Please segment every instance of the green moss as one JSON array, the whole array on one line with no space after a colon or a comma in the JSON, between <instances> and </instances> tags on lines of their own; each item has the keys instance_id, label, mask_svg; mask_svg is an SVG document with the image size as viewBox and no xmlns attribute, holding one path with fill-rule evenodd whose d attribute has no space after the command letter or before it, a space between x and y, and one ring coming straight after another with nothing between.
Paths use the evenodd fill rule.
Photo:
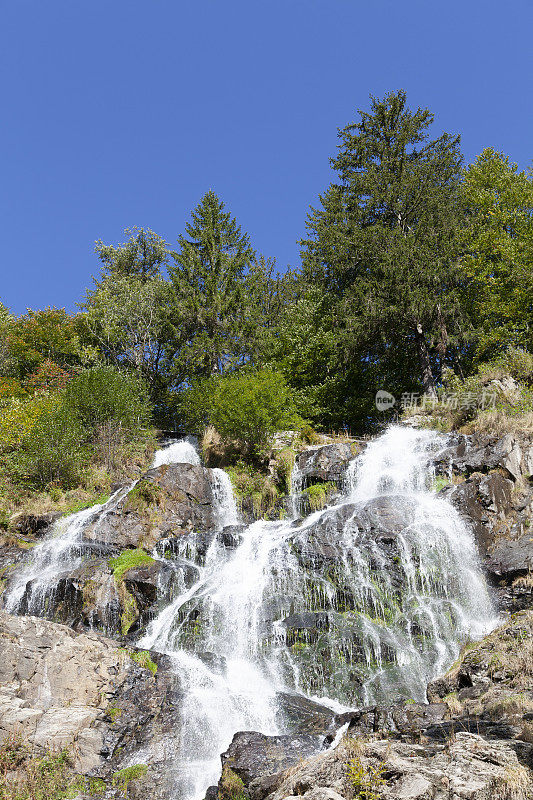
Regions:
<instances>
[{"instance_id":1,"label":"green moss","mask_svg":"<svg viewBox=\"0 0 533 800\"><path fill-rule=\"evenodd\" d=\"M148 768L146 764L136 764L118 771L113 774L112 779L113 786L119 786L123 791L126 796L128 785L131 781L137 780L146 775Z\"/></svg>"},{"instance_id":2,"label":"green moss","mask_svg":"<svg viewBox=\"0 0 533 800\"><path fill-rule=\"evenodd\" d=\"M276 457L276 465L277 481L281 490L286 493L290 493L291 489L291 476L296 457L295 451L291 448L286 448L279 452Z\"/></svg>"},{"instance_id":3,"label":"green moss","mask_svg":"<svg viewBox=\"0 0 533 800\"><path fill-rule=\"evenodd\" d=\"M432 491L438 493L443 489L451 484L451 482L448 478L442 477L436 477L433 481L431 487Z\"/></svg>"},{"instance_id":4,"label":"green moss","mask_svg":"<svg viewBox=\"0 0 533 800\"><path fill-rule=\"evenodd\" d=\"M124 636L126 636L132 626L139 616L138 608L134 598L124 585L125 584L121 584L120 589L120 594L123 608L123 612L121 616L121 631Z\"/></svg>"},{"instance_id":5,"label":"green moss","mask_svg":"<svg viewBox=\"0 0 533 800\"><path fill-rule=\"evenodd\" d=\"M89 500L85 501L75 500L68 504L63 511L63 516L68 516L88 508L96 504L103 505L109 500L110 496L108 493L103 493L93 497Z\"/></svg>"},{"instance_id":6,"label":"green moss","mask_svg":"<svg viewBox=\"0 0 533 800\"><path fill-rule=\"evenodd\" d=\"M90 778L89 781L89 794L94 797L97 797L105 793L107 788L106 783L102 779L96 778Z\"/></svg>"},{"instance_id":7,"label":"green moss","mask_svg":"<svg viewBox=\"0 0 533 800\"><path fill-rule=\"evenodd\" d=\"M242 779L226 764L223 769L218 788L218 794L219 800L247 800L247 793Z\"/></svg>"},{"instance_id":8,"label":"green moss","mask_svg":"<svg viewBox=\"0 0 533 800\"><path fill-rule=\"evenodd\" d=\"M121 709L117 707L108 707L106 710L106 714L110 717L113 723L119 718L122 713L122 709Z\"/></svg>"},{"instance_id":9,"label":"green moss","mask_svg":"<svg viewBox=\"0 0 533 800\"><path fill-rule=\"evenodd\" d=\"M154 563L154 559L141 549L131 549L124 551L118 556L109 560L109 565L113 572L116 584L120 585L126 572L131 569L149 565Z\"/></svg>"},{"instance_id":10,"label":"green moss","mask_svg":"<svg viewBox=\"0 0 533 800\"><path fill-rule=\"evenodd\" d=\"M142 667L151 671L155 675L157 671L157 665L151 660L150 655L148 651L134 651L129 654L133 660Z\"/></svg>"},{"instance_id":11,"label":"green moss","mask_svg":"<svg viewBox=\"0 0 533 800\"><path fill-rule=\"evenodd\" d=\"M140 513L146 513L149 508L160 505L162 501L162 491L159 485L155 484L150 481L145 479L141 479L128 494L124 506L124 511L136 511Z\"/></svg>"},{"instance_id":12,"label":"green moss","mask_svg":"<svg viewBox=\"0 0 533 800\"><path fill-rule=\"evenodd\" d=\"M313 484L305 489L302 494L307 497L311 511L316 511L325 507L329 496L336 490L335 484L329 482L325 483L319 483Z\"/></svg>"}]
</instances>

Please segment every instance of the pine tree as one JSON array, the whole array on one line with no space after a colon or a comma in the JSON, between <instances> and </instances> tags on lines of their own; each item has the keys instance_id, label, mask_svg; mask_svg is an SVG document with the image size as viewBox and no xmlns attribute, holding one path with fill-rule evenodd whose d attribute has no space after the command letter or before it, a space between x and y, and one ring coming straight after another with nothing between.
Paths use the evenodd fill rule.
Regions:
<instances>
[{"instance_id":1,"label":"pine tree","mask_svg":"<svg viewBox=\"0 0 533 800\"><path fill-rule=\"evenodd\" d=\"M210 189L192 213L192 221L186 225L186 234L178 237L179 250L171 254L175 262L169 269L176 301L176 314L182 330L184 325L188 331L186 346L182 347L177 369L190 376L205 377L221 373L245 357L246 303L245 278L255 255L248 238L214 192Z\"/></svg>"},{"instance_id":2,"label":"pine tree","mask_svg":"<svg viewBox=\"0 0 533 800\"><path fill-rule=\"evenodd\" d=\"M435 394L434 366L442 363L461 312L456 290L461 279L457 264L459 230L461 223L460 179L462 158L459 149L459 137L445 134L431 141L427 132L434 118L429 110L419 108L413 112L407 108L405 91L388 94L382 101L372 97L371 112L360 111L360 120L339 130L339 153L330 161L339 178L321 198L321 208L311 210L307 223L311 237L303 243L303 263L308 280L322 287L326 294L325 308L330 307L345 349L351 349L352 357L371 363L378 352L386 361L388 352L404 359L411 373L426 393Z\"/></svg>"}]
</instances>

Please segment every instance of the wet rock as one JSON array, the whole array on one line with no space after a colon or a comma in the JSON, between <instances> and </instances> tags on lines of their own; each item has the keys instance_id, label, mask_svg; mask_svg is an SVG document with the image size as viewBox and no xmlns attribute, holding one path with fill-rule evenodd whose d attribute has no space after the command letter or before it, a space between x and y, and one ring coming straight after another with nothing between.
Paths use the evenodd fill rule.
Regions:
<instances>
[{"instance_id":1,"label":"wet rock","mask_svg":"<svg viewBox=\"0 0 533 800\"><path fill-rule=\"evenodd\" d=\"M305 734L295 735L267 736L257 732L247 731L236 733L228 749L221 757L223 768L227 766L240 777L246 787L256 779L281 772L313 754L321 750L323 737Z\"/></svg>"},{"instance_id":2,"label":"wet rock","mask_svg":"<svg viewBox=\"0 0 533 800\"><path fill-rule=\"evenodd\" d=\"M331 709L304 696L293 692L278 692L277 697L279 708L279 720L281 725L290 729L294 733L303 734L326 735L334 730L336 726L335 714Z\"/></svg>"},{"instance_id":3,"label":"wet rock","mask_svg":"<svg viewBox=\"0 0 533 800\"><path fill-rule=\"evenodd\" d=\"M349 462L355 455L350 444L338 443L315 448L309 448L297 454L297 463L306 484L320 482L332 482L340 486L344 480L345 472Z\"/></svg>"},{"instance_id":4,"label":"wet rock","mask_svg":"<svg viewBox=\"0 0 533 800\"><path fill-rule=\"evenodd\" d=\"M45 535L54 522L63 515L59 512L51 512L39 515L20 512L12 516L10 522L10 528L15 531L23 535L41 537Z\"/></svg>"}]
</instances>

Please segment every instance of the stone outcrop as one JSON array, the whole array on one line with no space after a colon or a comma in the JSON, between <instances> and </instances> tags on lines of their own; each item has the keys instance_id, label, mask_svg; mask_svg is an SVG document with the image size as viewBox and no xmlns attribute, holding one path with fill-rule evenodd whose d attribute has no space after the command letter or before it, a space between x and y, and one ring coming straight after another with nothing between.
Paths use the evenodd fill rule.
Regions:
<instances>
[{"instance_id":1,"label":"stone outcrop","mask_svg":"<svg viewBox=\"0 0 533 800\"><path fill-rule=\"evenodd\" d=\"M164 747L166 737L179 723L179 689L172 674L166 668L164 657L153 655L159 661L156 674L146 667L146 656L134 650L125 650L111 640L92 634L77 634L68 627L33 617L14 617L0 611L0 739L13 732L21 732L25 741L40 752L68 747L74 756L74 769L81 774L101 777L111 785L111 777L114 772L133 763L146 762L149 767L149 779L153 787L149 798L167 798L170 790L165 776L172 756Z\"/></svg>"},{"instance_id":2,"label":"stone outcrop","mask_svg":"<svg viewBox=\"0 0 533 800\"><path fill-rule=\"evenodd\" d=\"M341 489L348 462L359 452L360 447L354 444L340 443L336 443L323 446L307 448L297 455L296 462L302 476L305 485L321 482L333 482Z\"/></svg>"},{"instance_id":3,"label":"stone outcrop","mask_svg":"<svg viewBox=\"0 0 533 800\"><path fill-rule=\"evenodd\" d=\"M453 502L472 527L484 565L498 591L501 607L513 611L530 607L533 601L531 575L533 571L533 441L530 437L507 434L500 438L479 434L471 436L452 434L446 449L439 456L436 463L437 472L451 479L451 485L443 489L443 493Z\"/></svg>"},{"instance_id":4,"label":"stone outcrop","mask_svg":"<svg viewBox=\"0 0 533 800\"><path fill-rule=\"evenodd\" d=\"M207 469L196 465L180 463L162 466L147 472L111 512L84 530L84 537L87 542L96 542L119 549L143 547L150 551L159 540L194 532L212 530L216 521L212 490Z\"/></svg>"}]
</instances>

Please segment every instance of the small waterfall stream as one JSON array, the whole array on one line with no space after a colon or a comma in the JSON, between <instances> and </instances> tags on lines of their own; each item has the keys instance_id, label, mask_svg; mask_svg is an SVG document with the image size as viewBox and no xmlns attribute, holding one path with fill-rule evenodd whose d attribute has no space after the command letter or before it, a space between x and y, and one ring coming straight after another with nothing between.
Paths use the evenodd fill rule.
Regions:
<instances>
[{"instance_id":1,"label":"small waterfall stream","mask_svg":"<svg viewBox=\"0 0 533 800\"><path fill-rule=\"evenodd\" d=\"M376 439L349 466L342 501L302 520L260 521L241 527L228 474L221 470L210 470L219 531L204 550L195 546L195 532L175 542L175 556L195 567L198 578L158 614L137 644L170 655L183 692L182 723L175 740L175 800L201 800L220 775L220 756L238 730L255 730L270 735L291 731L280 701L280 693L294 692L319 701L335 710L376 702L408 699L424 701L427 682L447 668L466 639L481 636L496 623L495 612L478 561L472 533L449 502L432 491L432 459L445 443L438 434L395 426ZM29 611L37 614L58 575L81 557L76 546L85 524L108 513L128 490L117 493L104 505L91 508L58 523L49 539L38 545L10 589L6 608L17 612L28 581L34 580ZM182 440L156 453L153 466L182 461L199 464L198 455L190 442ZM302 476L294 470L293 492L302 489Z\"/></svg>"}]
</instances>

